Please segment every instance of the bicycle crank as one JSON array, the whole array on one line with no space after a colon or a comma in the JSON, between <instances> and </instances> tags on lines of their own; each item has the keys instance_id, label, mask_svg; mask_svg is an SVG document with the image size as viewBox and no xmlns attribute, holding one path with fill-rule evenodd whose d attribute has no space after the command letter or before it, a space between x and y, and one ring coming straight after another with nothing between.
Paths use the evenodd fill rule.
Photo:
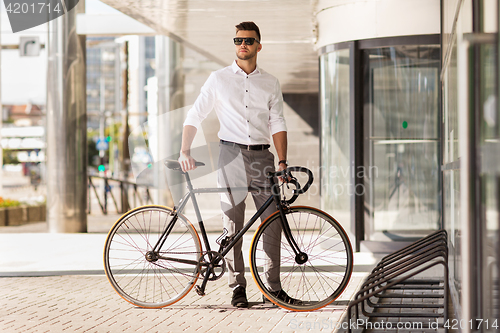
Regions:
<instances>
[{"instance_id":1,"label":"bicycle crank","mask_svg":"<svg viewBox=\"0 0 500 333\"><path fill-rule=\"evenodd\" d=\"M224 257L218 252L212 251L207 251L200 257L198 266L199 272L204 279L206 274L208 274L208 280L213 281L217 280L222 277L226 270L226 265Z\"/></svg>"}]
</instances>

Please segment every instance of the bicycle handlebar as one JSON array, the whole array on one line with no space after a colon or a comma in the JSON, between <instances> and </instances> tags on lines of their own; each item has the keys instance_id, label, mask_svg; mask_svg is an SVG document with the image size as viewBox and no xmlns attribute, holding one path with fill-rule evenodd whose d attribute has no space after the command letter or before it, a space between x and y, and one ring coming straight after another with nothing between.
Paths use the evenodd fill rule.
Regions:
<instances>
[{"instance_id":1,"label":"bicycle handlebar","mask_svg":"<svg viewBox=\"0 0 500 333\"><path fill-rule=\"evenodd\" d=\"M300 183L295 179L291 179L287 181L287 185L290 184L294 185L295 187L295 189L293 189L293 194L291 198L287 200L283 200L289 205L290 205L298 198L299 194L300 193L296 193L296 189L300 189Z\"/></svg>"},{"instance_id":2,"label":"bicycle handlebar","mask_svg":"<svg viewBox=\"0 0 500 333\"><path fill-rule=\"evenodd\" d=\"M290 176L291 180L290 183L297 187L293 191L293 196L288 202L290 203L294 201L298 195L305 193L310 187L313 182L314 178L313 173L308 169L304 167L297 166L293 166L285 169L281 171L275 172L269 172L267 177L282 177L286 179ZM292 175L292 171L302 172L308 174L308 180L302 189L300 185Z\"/></svg>"}]
</instances>

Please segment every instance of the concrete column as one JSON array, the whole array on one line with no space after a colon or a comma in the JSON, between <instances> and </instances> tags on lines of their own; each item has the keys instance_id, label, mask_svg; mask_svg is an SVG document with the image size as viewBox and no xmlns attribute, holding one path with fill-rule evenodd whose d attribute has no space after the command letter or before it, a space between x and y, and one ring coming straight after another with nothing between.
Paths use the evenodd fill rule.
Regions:
<instances>
[{"instance_id":1,"label":"concrete column","mask_svg":"<svg viewBox=\"0 0 500 333\"><path fill-rule=\"evenodd\" d=\"M48 63L47 86L47 197L47 218L50 232L87 232L86 202L87 192L87 167L86 134L87 121L86 112L86 89L85 36L78 36L76 32L76 13L85 11L85 0L80 0L78 6L64 15L48 23L48 38L47 45Z\"/></svg>"}]
</instances>

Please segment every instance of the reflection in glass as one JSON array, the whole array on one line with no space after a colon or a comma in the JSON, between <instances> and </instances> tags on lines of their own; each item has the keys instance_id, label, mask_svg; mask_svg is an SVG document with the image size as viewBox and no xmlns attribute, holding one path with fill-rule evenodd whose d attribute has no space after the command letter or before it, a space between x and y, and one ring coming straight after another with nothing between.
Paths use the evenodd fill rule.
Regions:
<instances>
[{"instance_id":1,"label":"reflection in glass","mask_svg":"<svg viewBox=\"0 0 500 333\"><path fill-rule=\"evenodd\" d=\"M458 89L457 66L457 47L455 42L450 48L451 52L448 67L443 71L444 75L443 84L443 116L444 120L443 129L444 142L443 151L443 164L454 162L459 158L459 149L458 140L459 136L458 115ZM456 36L454 40L456 43Z\"/></svg>"},{"instance_id":2,"label":"reflection in glass","mask_svg":"<svg viewBox=\"0 0 500 333\"><path fill-rule=\"evenodd\" d=\"M483 314L484 318L492 322L497 319L499 314L498 293L498 266L497 262L498 254L498 244L499 208L499 180L498 176L492 175L486 175L482 177L483 192L484 198L483 215L485 223L484 227L485 233L481 243L484 260L482 264L483 286ZM490 327L489 332L495 330Z\"/></svg>"},{"instance_id":3,"label":"reflection in glass","mask_svg":"<svg viewBox=\"0 0 500 333\"><path fill-rule=\"evenodd\" d=\"M397 46L366 50L363 54L364 75L365 131L368 140L365 144L365 168L369 167L371 173L365 173L365 182L367 186L366 199L369 212L365 227L369 240L386 240L409 236L422 236L439 227L439 179L438 156L439 143L438 136L438 100L440 51L437 45L425 46Z\"/></svg>"},{"instance_id":4,"label":"reflection in glass","mask_svg":"<svg viewBox=\"0 0 500 333\"><path fill-rule=\"evenodd\" d=\"M461 243L462 237L460 217L460 153L458 144L460 136L458 120L458 98L457 53L457 38L455 34L453 39L448 41L452 44L448 46L448 60L443 70L443 94L442 98L443 102L443 165L451 168L443 172L443 227L448 233L449 261L450 290L459 301L461 297L462 286Z\"/></svg>"},{"instance_id":5,"label":"reflection in glass","mask_svg":"<svg viewBox=\"0 0 500 333\"><path fill-rule=\"evenodd\" d=\"M351 171L349 167L350 162L349 147L349 115L350 111L349 102L349 49L332 52L321 56L320 61L321 84L320 88L321 98L321 127L322 145L321 168L322 208L333 215L341 223L345 230L349 230L350 220L350 175Z\"/></svg>"},{"instance_id":6,"label":"reflection in glass","mask_svg":"<svg viewBox=\"0 0 500 333\"><path fill-rule=\"evenodd\" d=\"M481 165L486 171L480 176L482 188L482 224L483 236L480 244L483 261L481 265L482 269L483 291L482 299L483 307L483 318L492 322L499 317L498 290L498 263L497 265L499 246L498 237L500 218L499 212L500 206L500 200L499 189L500 179L499 175L489 171L496 168L487 165ZM496 45L481 45L481 67L482 71L481 76L481 92L482 114L480 151L498 151L498 146L500 142L498 119L499 119L499 111L497 104L495 77L496 72L495 67L495 56ZM494 328L490 327L484 331L491 332L496 331ZM492 163L498 165L498 159Z\"/></svg>"},{"instance_id":7,"label":"reflection in glass","mask_svg":"<svg viewBox=\"0 0 500 333\"><path fill-rule=\"evenodd\" d=\"M443 172L443 198L444 202L443 213L444 227L448 233L449 260L448 261L450 281L454 290L458 293L458 297L460 298L462 278L461 253L461 245L460 243L461 237L460 206L460 170L447 170Z\"/></svg>"}]
</instances>

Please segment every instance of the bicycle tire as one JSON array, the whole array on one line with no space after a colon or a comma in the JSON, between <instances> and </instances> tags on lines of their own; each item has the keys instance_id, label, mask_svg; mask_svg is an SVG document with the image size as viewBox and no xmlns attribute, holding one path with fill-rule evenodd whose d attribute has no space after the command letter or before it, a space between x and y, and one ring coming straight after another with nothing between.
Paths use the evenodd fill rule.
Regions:
<instances>
[{"instance_id":1,"label":"bicycle tire","mask_svg":"<svg viewBox=\"0 0 500 333\"><path fill-rule=\"evenodd\" d=\"M123 299L139 307L148 308L161 308L172 304L183 298L193 287L198 279L199 273L198 265L183 264L178 262L162 259L151 262L146 259L146 253L152 250L164 230L173 217L173 209L163 206L149 205L136 208L123 215L115 224L110 231L107 237L104 250L104 263L106 276L114 289ZM172 230L161 249L160 255L182 259L186 259L197 262L201 254L201 244L198 234L192 224L182 214L177 214L178 218Z\"/></svg>"},{"instance_id":2,"label":"bicycle tire","mask_svg":"<svg viewBox=\"0 0 500 333\"><path fill-rule=\"evenodd\" d=\"M285 210L286 217L294 239L300 250L308 254L308 260L303 264L299 265L295 260L295 254L282 231L276 231L276 225L281 225L279 212L274 213L259 226L252 240L250 251L250 264L252 275L259 289L273 303L288 310L297 311L311 311L319 309L331 303L340 296L346 287L351 277L353 266L353 258L352 247L347 235L342 227L334 218L322 211L311 207L295 206ZM272 262L264 250L264 243L269 247L273 241L276 250L279 243L279 262L274 265L279 273L279 280L275 278L273 289L267 279L268 267L273 267ZM296 304L284 301L270 292L277 292L279 287L290 297L301 302Z\"/></svg>"}]
</instances>

